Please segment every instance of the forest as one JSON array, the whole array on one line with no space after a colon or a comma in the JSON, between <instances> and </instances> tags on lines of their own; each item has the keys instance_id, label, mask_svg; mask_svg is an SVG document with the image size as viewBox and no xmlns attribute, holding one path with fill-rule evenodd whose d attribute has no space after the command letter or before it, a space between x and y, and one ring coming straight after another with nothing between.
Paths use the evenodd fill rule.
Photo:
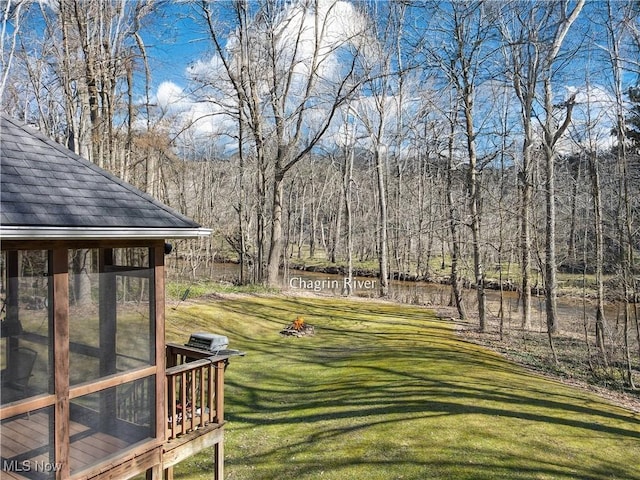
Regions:
<instances>
[{"instance_id":1,"label":"forest","mask_svg":"<svg viewBox=\"0 0 640 480\"><path fill-rule=\"evenodd\" d=\"M543 295L549 346L563 324L557 312L557 296L564 293L561 275L573 275L576 294L593 302L594 323L584 327L596 348L598 362L608 367L615 351L626 385L634 388L634 373L640 360L640 260L640 5L635 0L463 1L232 0L217 2L196 1L10 0L2 6L0 93L3 111L40 129L43 133L211 229L212 237L176 244L181 274L191 274L219 259L239 263L239 282L278 286L281 268L313 261L350 278L364 271L375 273L380 297L388 296L390 279L438 281L451 286L451 302L461 320L474 313L480 333L487 330L486 293L489 288L517 291L520 303L519 326L531 329L533 296ZM176 44L193 46L179 50L186 68L176 73L170 57L161 64L158 54ZM605 303L621 304L619 319L606 318ZM463 290L474 291L473 313L463 301Z\"/></svg>"}]
</instances>

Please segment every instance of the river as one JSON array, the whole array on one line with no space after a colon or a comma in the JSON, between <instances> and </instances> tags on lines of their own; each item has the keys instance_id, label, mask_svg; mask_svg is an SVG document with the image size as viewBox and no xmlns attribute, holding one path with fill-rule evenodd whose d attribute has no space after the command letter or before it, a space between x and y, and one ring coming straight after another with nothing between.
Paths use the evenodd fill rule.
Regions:
<instances>
[{"instance_id":1,"label":"river","mask_svg":"<svg viewBox=\"0 0 640 480\"><path fill-rule=\"evenodd\" d=\"M344 294L347 279L341 275L294 270L281 272L281 285L284 290L313 293L318 295L337 296ZM450 296L450 286L436 283L390 280L390 297L404 303L420 305L448 305ZM595 321L595 306L593 300L573 297L561 296L557 298L557 309L562 329L580 332L586 318L591 332ZM519 299L517 292L503 291L504 324L516 326L520 324L521 318ZM355 277L352 284L354 294L361 297L378 298L379 279L367 277ZM237 281L239 268L237 264L227 263L215 263L210 270L214 279L231 282ZM543 296L534 296L532 303L532 327L541 332L546 330L545 300ZM500 309L500 292L496 290L486 290L487 309L489 314L498 317ZM476 291L472 289L464 289L464 300L466 308L471 312L477 308L477 300ZM606 318L612 323L621 314L621 305L609 302L605 308Z\"/></svg>"}]
</instances>

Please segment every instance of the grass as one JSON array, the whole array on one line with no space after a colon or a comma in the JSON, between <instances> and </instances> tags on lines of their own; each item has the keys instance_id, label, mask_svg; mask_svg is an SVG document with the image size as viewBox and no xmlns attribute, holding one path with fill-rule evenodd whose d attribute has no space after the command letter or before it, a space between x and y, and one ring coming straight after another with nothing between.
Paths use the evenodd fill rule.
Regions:
<instances>
[{"instance_id":1,"label":"grass","mask_svg":"<svg viewBox=\"0 0 640 480\"><path fill-rule=\"evenodd\" d=\"M640 415L612 405L594 395L530 373L483 348L457 338L452 324L435 318L428 309L393 304L321 298L273 296L214 296L168 308L168 341L185 341L189 331L205 330L228 335L232 347L246 351L247 357L232 359L226 377L225 477L229 480L292 479L379 480L400 479L640 479ZM185 480L212 478L211 452L204 452L177 465L175 478ZM295 338L279 336L279 331L299 315L316 328L314 337Z\"/></svg>"}]
</instances>

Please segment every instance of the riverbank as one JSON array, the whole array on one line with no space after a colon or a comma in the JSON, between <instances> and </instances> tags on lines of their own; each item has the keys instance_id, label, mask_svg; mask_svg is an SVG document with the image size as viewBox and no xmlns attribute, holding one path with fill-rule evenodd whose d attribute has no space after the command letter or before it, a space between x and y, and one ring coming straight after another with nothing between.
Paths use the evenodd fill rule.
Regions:
<instances>
[{"instance_id":1,"label":"riverbank","mask_svg":"<svg viewBox=\"0 0 640 480\"><path fill-rule=\"evenodd\" d=\"M597 287L593 274L585 275L578 273L560 272L558 286L558 296L565 296L593 300L597 298ZM424 276L410 273L394 271L389 273L389 279L395 281L403 281L411 283L430 283L442 285L451 285L449 270L444 269L441 274L433 273ZM292 270L331 275L338 275L343 276L347 275L347 267L340 265L310 264L303 262L290 262L286 268ZM518 281L509 278L501 280L492 276L486 276L484 283L484 289L492 291L518 292L520 286ZM605 295L606 301L614 302L623 301L623 296L619 293L621 289L618 281L614 276L610 276L606 282ZM379 273L377 269L354 267L352 273L354 277L371 278L379 278ZM546 294L541 278L532 285L532 296L542 297ZM475 289L475 284L472 279L463 277L461 281L462 287L468 289ZM640 292L631 292L628 299L629 303L640 303Z\"/></svg>"},{"instance_id":2,"label":"riverbank","mask_svg":"<svg viewBox=\"0 0 640 480\"><path fill-rule=\"evenodd\" d=\"M394 271L389 274L389 280L412 282L422 282L446 285L450 285L450 275L444 273L440 275L432 274L425 276L402 272ZM340 265L312 265L294 262L288 265L288 269L316 273L322 273L330 275L339 275L344 276L348 274L347 267ZM497 280L485 280L485 288L493 290L500 290L502 284L502 290L507 291L517 291L517 285L510 280L506 280L501 283ZM358 267L354 267L352 273L354 277L374 278L378 278L379 274L378 270ZM463 279L463 287L470 289L473 285L470 279ZM536 293L540 293L539 288L535 288Z\"/></svg>"},{"instance_id":3,"label":"riverbank","mask_svg":"<svg viewBox=\"0 0 640 480\"><path fill-rule=\"evenodd\" d=\"M431 305L438 318L445 319L455 323L457 334L464 340L487 348L511 361L535 372L566 384L593 392L627 409L640 413L640 389L631 389L626 384L625 366L617 362L617 366L605 368L594 346L589 347L577 332L571 332L565 322L565 328L554 336L554 344L558 361L557 365L551 351L547 333L542 330L525 330L512 324L500 334L500 318L490 315L487 320L487 332L481 334L478 330L478 315L471 312L466 320L460 320L454 307L442 305ZM636 354L634 373L633 377L637 386L640 381L640 363Z\"/></svg>"}]
</instances>

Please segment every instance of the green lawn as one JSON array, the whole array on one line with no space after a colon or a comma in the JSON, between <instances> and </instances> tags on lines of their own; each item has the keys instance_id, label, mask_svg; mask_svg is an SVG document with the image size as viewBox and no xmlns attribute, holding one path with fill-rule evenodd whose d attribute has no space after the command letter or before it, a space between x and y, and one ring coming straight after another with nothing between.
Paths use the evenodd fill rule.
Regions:
<instances>
[{"instance_id":1,"label":"green lawn","mask_svg":"<svg viewBox=\"0 0 640 480\"><path fill-rule=\"evenodd\" d=\"M180 304L176 309L168 308L168 340L186 341L189 332L203 330L228 335L231 347L246 350L246 357L231 360L226 377L225 478L232 480L333 479L337 480L442 479L640 479L640 415L615 407L589 393L537 376L480 347L458 340L451 323L438 320L427 309L382 303L309 298L240 296L232 298L215 298ZM176 479L213 478L210 451L182 463L176 469ZM279 331L299 315L316 328L314 337L296 338L279 336Z\"/></svg>"}]
</instances>

